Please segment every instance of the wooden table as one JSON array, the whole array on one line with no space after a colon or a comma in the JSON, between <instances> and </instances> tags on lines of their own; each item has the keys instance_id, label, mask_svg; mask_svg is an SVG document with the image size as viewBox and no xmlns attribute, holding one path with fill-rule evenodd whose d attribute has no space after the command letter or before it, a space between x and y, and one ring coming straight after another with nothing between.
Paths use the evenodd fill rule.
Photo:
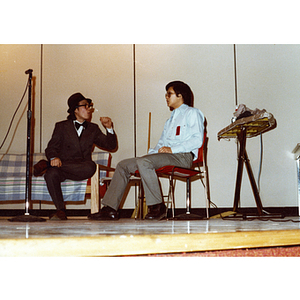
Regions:
<instances>
[{"instance_id":1,"label":"wooden table","mask_svg":"<svg viewBox=\"0 0 300 300\"><path fill-rule=\"evenodd\" d=\"M237 138L239 147L238 152L238 161L236 181L234 200L233 212L237 212L240 200L240 194L242 178L243 169L244 163L245 163L254 196L256 203L258 214L260 216L265 216L261 200L257 186L255 180L247 153L246 148L246 139L254 137L264 133L275 128L277 124L272 114L268 113L264 110L259 113L249 117L242 118L232 123L220 131L218 133L218 140L222 139L226 139Z\"/></svg>"}]
</instances>

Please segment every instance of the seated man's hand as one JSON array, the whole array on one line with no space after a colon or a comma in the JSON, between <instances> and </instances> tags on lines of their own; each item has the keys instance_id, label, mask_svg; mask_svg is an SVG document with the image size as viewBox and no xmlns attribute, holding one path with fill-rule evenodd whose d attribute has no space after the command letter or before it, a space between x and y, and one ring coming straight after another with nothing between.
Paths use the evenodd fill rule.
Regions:
<instances>
[{"instance_id":1,"label":"seated man's hand","mask_svg":"<svg viewBox=\"0 0 300 300\"><path fill-rule=\"evenodd\" d=\"M60 159L61 158L55 158L51 160L50 163L52 167L61 167L62 163Z\"/></svg>"},{"instance_id":2,"label":"seated man's hand","mask_svg":"<svg viewBox=\"0 0 300 300\"><path fill-rule=\"evenodd\" d=\"M170 147L161 147L158 151L158 153L172 153L172 151Z\"/></svg>"}]
</instances>

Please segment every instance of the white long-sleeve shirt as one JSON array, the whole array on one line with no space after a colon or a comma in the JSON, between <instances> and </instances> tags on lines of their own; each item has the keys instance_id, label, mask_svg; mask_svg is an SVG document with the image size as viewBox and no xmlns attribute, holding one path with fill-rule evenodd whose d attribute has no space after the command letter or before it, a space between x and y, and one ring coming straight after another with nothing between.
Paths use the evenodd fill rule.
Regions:
<instances>
[{"instance_id":1,"label":"white long-sleeve shirt","mask_svg":"<svg viewBox=\"0 0 300 300\"><path fill-rule=\"evenodd\" d=\"M198 153L198 149L201 148L203 142L204 128L204 115L199 109L183 104L180 107L172 111L171 116L166 122L161 136L158 143L154 148L150 148L148 154L158 153L158 150L162 147L170 147L173 153L181 153L192 152L194 155L194 160L197 159Z\"/></svg>"}]
</instances>

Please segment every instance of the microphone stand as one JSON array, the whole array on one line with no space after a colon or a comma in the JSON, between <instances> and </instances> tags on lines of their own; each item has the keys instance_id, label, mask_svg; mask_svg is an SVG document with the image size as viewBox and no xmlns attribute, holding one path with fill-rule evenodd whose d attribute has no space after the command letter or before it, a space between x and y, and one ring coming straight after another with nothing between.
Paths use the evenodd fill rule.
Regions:
<instances>
[{"instance_id":1,"label":"microphone stand","mask_svg":"<svg viewBox=\"0 0 300 300\"><path fill-rule=\"evenodd\" d=\"M31 103L32 75L33 69L29 69L24 73L29 75L28 84L28 99L27 122L27 142L26 165L26 177L25 200L25 213L26 214L9 219L8 220L8 221L15 222L42 222L46 221L46 219L40 218L29 214L29 202L31 198L30 187L30 181L31 177L30 170L31 145L31 122L32 116Z\"/></svg>"}]
</instances>

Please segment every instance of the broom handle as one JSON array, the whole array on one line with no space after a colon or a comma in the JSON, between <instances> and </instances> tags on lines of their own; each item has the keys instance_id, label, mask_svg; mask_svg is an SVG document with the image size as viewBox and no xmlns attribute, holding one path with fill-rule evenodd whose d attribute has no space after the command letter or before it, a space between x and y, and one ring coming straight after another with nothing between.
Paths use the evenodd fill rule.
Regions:
<instances>
[{"instance_id":1,"label":"broom handle","mask_svg":"<svg viewBox=\"0 0 300 300\"><path fill-rule=\"evenodd\" d=\"M151 112L149 112L149 118L148 133L148 145L147 154L150 148L150 143L151 129Z\"/></svg>"}]
</instances>

